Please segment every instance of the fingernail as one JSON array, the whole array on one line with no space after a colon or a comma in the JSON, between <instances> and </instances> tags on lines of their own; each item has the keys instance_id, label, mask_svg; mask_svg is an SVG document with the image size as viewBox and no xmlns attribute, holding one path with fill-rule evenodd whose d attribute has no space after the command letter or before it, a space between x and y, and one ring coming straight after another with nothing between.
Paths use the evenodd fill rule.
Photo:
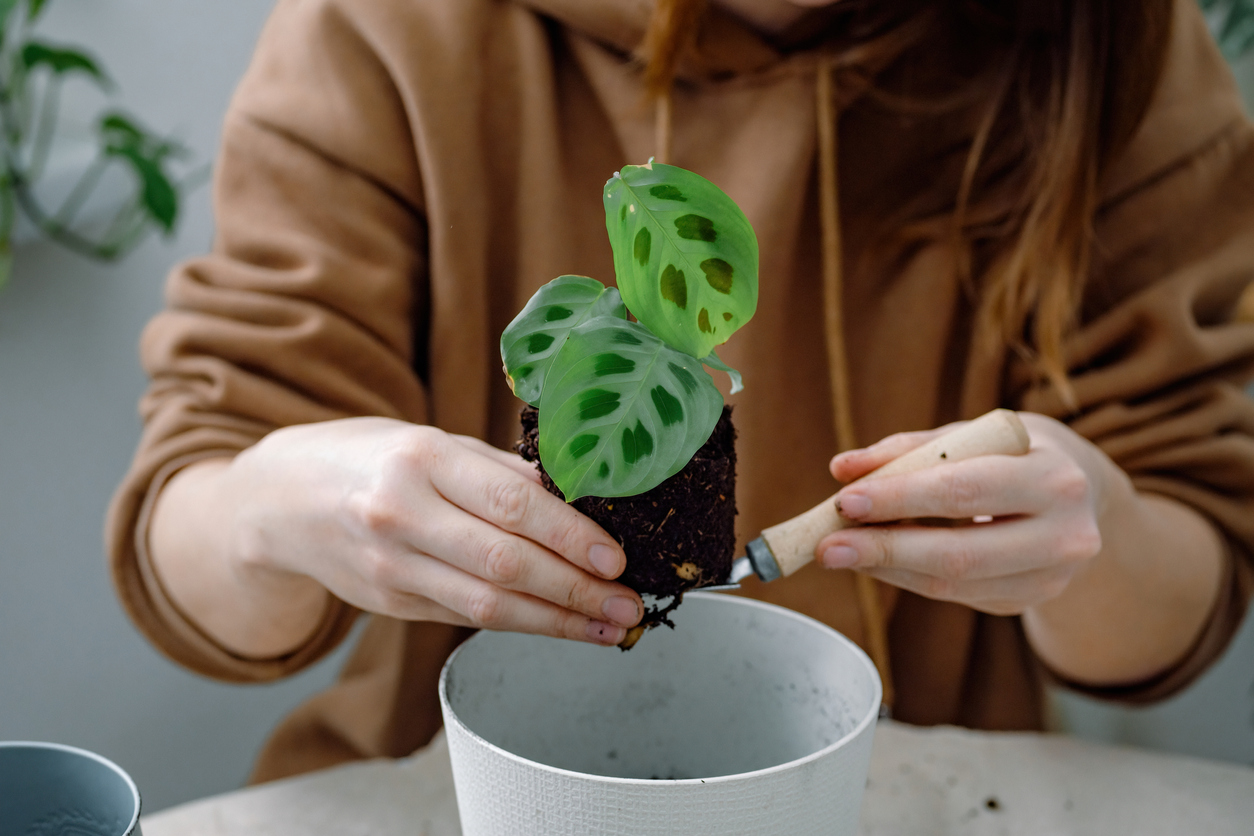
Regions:
<instances>
[{"instance_id":1,"label":"fingernail","mask_svg":"<svg viewBox=\"0 0 1254 836\"><path fill-rule=\"evenodd\" d=\"M871 510L871 500L866 495L855 493L849 493L840 495L837 501L837 509L840 514L848 518L855 519L867 516Z\"/></svg>"},{"instance_id":2,"label":"fingernail","mask_svg":"<svg viewBox=\"0 0 1254 836\"><path fill-rule=\"evenodd\" d=\"M827 568L836 569L843 569L853 567L858 561L858 554L854 549L846 545L839 545L827 549L823 555L823 563Z\"/></svg>"},{"instance_id":3,"label":"fingernail","mask_svg":"<svg viewBox=\"0 0 1254 836\"><path fill-rule=\"evenodd\" d=\"M595 621L590 621L587 627L587 635L589 640L606 645L616 645L623 641L626 635L626 630L620 627Z\"/></svg>"},{"instance_id":4,"label":"fingernail","mask_svg":"<svg viewBox=\"0 0 1254 836\"><path fill-rule=\"evenodd\" d=\"M588 559L594 568L603 576L607 578L616 577L620 571L620 558L617 552L611 547L601 544L595 544L590 549Z\"/></svg>"},{"instance_id":5,"label":"fingernail","mask_svg":"<svg viewBox=\"0 0 1254 836\"><path fill-rule=\"evenodd\" d=\"M623 597L610 597L604 603L602 609L604 614L611 622L626 627L633 626L639 619L640 615L638 607L634 600Z\"/></svg>"}]
</instances>

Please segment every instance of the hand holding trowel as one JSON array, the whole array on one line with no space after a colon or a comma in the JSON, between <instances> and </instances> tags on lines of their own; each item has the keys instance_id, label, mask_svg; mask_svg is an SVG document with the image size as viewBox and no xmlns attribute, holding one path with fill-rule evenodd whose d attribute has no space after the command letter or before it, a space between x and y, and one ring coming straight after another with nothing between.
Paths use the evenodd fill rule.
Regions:
<instances>
[{"instance_id":1,"label":"hand holding trowel","mask_svg":"<svg viewBox=\"0 0 1254 836\"><path fill-rule=\"evenodd\" d=\"M736 588L740 581L755 574L765 582L789 576L814 559L815 548L822 539L835 531L858 524L839 516L835 494L805 513L767 529L747 546L747 554L735 560L727 584L706 589ZM1015 411L996 409L906 453L864 476L860 481L919 471L931 467L987 455L1022 455L1029 451L1030 441L1028 433Z\"/></svg>"}]
</instances>

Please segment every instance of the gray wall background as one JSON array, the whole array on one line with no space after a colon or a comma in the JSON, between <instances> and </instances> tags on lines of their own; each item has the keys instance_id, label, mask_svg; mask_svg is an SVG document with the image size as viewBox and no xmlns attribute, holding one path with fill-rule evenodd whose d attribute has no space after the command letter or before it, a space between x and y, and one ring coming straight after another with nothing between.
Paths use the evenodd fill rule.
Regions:
<instances>
[{"instance_id":1,"label":"gray wall background","mask_svg":"<svg viewBox=\"0 0 1254 836\"><path fill-rule=\"evenodd\" d=\"M137 334L160 305L162 278L172 263L208 247L213 229L207 188L192 194L177 236L169 240L152 240L121 265L96 265L42 243L22 245L13 283L0 293L0 739L47 739L83 746L115 759L136 776L149 811L240 786L261 740L281 715L332 678L343 652L303 675L277 685L241 687L213 683L185 672L157 655L134 631L115 602L101 555L101 521L109 495L126 467L140 429L134 408L144 384L136 359ZM267 0L54 0L43 29L49 39L89 43L119 84L122 102L158 129L174 130L205 160L216 152L220 118L271 5ZM1194 690L1160 707L1135 711L1097 706L1066 694L1057 700L1057 725L1100 739L1138 743L1254 763L1254 619L1224 659ZM95 101L82 90L75 101Z\"/></svg>"},{"instance_id":2,"label":"gray wall background","mask_svg":"<svg viewBox=\"0 0 1254 836\"><path fill-rule=\"evenodd\" d=\"M42 243L19 247L15 279L0 295L0 739L54 740L99 751L133 772L149 810L240 786L261 740L280 716L334 676L335 660L291 681L264 687L235 687L211 682L186 672L163 659L134 631L114 599L103 562L101 524L108 498L127 466L140 430L135 405L145 383L135 353L140 329L161 304L161 284L172 263L208 248L213 231L207 187L192 194L176 238L151 240L121 265L98 265ZM177 133L206 161L216 153L221 116L272 4L266 0L52 0L43 30L49 40L89 44L119 84L119 101L155 128ZM66 92L75 103L95 106L101 101L84 84Z\"/></svg>"}]
</instances>

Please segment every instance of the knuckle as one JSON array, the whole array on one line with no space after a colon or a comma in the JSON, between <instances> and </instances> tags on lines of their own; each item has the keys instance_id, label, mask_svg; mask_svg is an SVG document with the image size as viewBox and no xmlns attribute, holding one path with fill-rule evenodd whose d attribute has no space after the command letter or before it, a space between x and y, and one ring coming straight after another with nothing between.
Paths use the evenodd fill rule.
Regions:
<instances>
[{"instance_id":1,"label":"knuckle","mask_svg":"<svg viewBox=\"0 0 1254 836\"><path fill-rule=\"evenodd\" d=\"M382 614L397 617L404 617L414 606L414 596L393 588L376 589L376 611Z\"/></svg>"},{"instance_id":2,"label":"knuckle","mask_svg":"<svg viewBox=\"0 0 1254 836\"><path fill-rule=\"evenodd\" d=\"M591 603L594 597L593 585L587 578L576 578L570 585L566 591L564 606L568 610L583 612L587 612L593 609Z\"/></svg>"},{"instance_id":3,"label":"knuckle","mask_svg":"<svg viewBox=\"0 0 1254 836\"><path fill-rule=\"evenodd\" d=\"M979 610L986 613L997 616L1010 617L1020 615L1026 607L1023 603L1015 601L1001 600L997 600L979 606Z\"/></svg>"},{"instance_id":4,"label":"knuckle","mask_svg":"<svg viewBox=\"0 0 1254 836\"><path fill-rule=\"evenodd\" d=\"M362 575L372 588L381 594L386 595L397 589L399 572L398 562L394 557L379 550L367 550L362 557Z\"/></svg>"},{"instance_id":5,"label":"knuckle","mask_svg":"<svg viewBox=\"0 0 1254 836\"><path fill-rule=\"evenodd\" d=\"M484 566L485 578L494 583L507 586L518 583L523 574L524 568L522 558L517 548L507 541L498 539L487 546L484 556Z\"/></svg>"},{"instance_id":6,"label":"knuckle","mask_svg":"<svg viewBox=\"0 0 1254 836\"><path fill-rule=\"evenodd\" d=\"M1041 585L1039 599L1041 602L1054 599L1061 595L1070 583L1070 574L1059 574L1045 580Z\"/></svg>"},{"instance_id":7,"label":"knuckle","mask_svg":"<svg viewBox=\"0 0 1254 836\"><path fill-rule=\"evenodd\" d=\"M570 612L560 611L554 614L552 623L550 627L550 635L555 637L573 640L586 640L589 620L586 616Z\"/></svg>"},{"instance_id":8,"label":"knuckle","mask_svg":"<svg viewBox=\"0 0 1254 836\"><path fill-rule=\"evenodd\" d=\"M552 527L549 533L549 544L554 552L565 557L575 555L580 549L581 541L583 540L582 529L579 520L577 516L571 520L563 520L558 524Z\"/></svg>"},{"instance_id":9,"label":"knuckle","mask_svg":"<svg viewBox=\"0 0 1254 836\"><path fill-rule=\"evenodd\" d=\"M444 447L443 443L446 438L446 434L437 428L423 425L413 427L410 433L406 435L404 442L397 454L399 459L408 465L421 466L429 466L442 457Z\"/></svg>"},{"instance_id":10,"label":"knuckle","mask_svg":"<svg viewBox=\"0 0 1254 836\"><path fill-rule=\"evenodd\" d=\"M966 548L955 546L942 551L939 557L939 577L948 580L960 580L967 577L975 568L977 561L976 555Z\"/></svg>"},{"instance_id":11,"label":"knuckle","mask_svg":"<svg viewBox=\"0 0 1254 836\"><path fill-rule=\"evenodd\" d=\"M493 520L508 528L519 527L528 515L529 495L528 486L521 481L505 478L494 478L486 486L488 510Z\"/></svg>"},{"instance_id":12,"label":"knuckle","mask_svg":"<svg viewBox=\"0 0 1254 836\"><path fill-rule=\"evenodd\" d=\"M873 552L882 566L889 568L896 568L902 563L896 551L896 541L892 533L886 530L876 530L873 540L874 544Z\"/></svg>"},{"instance_id":13,"label":"knuckle","mask_svg":"<svg viewBox=\"0 0 1254 836\"><path fill-rule=\"evenodd\" d=\"M865 549L859 548L859 552L870 555L871 565L887 569L896 569L896 560L892 546L891 536L885 531L877 527L868 527L863 530L868 534L866 542L869 548Z\"/></svg>"},{"instance_id":14,"label":"knuckle","mask_svg":"<svg viewBox=\"0 0 1254 836\"><path fill-rule=\"evenodd\" d=\"M1052 493L1065 500L1075 503L1085 503L1089 498L1091 487L1087 476L1080 466L1069 461L1056 469L1049 478L1049 487Z\"/></svg>"},{"instance_id":15,"label":"knuckle","mask_svg":"<svg viewBox=\"0 0 1254 836\"><path fill-rule=\"evenodd\" d=\"M869 449L875 448L881 450L895 449L909 444L911 439L911 434L904 432L898 432L885 437L871 446Z\"/></svg>"},{"instance_id":16,"label":"knuckle","mask_svg":"<svg viewBox=\"0 0 1254 836\"><path fill-rule=\"evenodd\" d=\"M978 481L963 473L945 472L943 478L943 482L946 499L954 510L965 515L975 515L979 510L978 505L981 495L981 487Z\"/></svg>"},{"instance_id":17,"label":"knuckle","mask_svg":"<svg viewBox=\"0 0 1254 836\"><path fill-rule=\"evenodd\" d=\"M1102 549L1102 537L1098 526L1092 520L1087 520L1083 523L1075 526L1063 534L1059 549L1061 562L1068 564L1078 563L1094 558Z\"/></svg>"},{"instance_id":18,"label":"knuckle","mask_svg":"<svg viewBox=\"0 0 1254 836\"><path fill-rule=\"evenodd\" d=\"M952 600L957 596L958 588L957 581L944 577L928 576L924 584L923 596L937 600Z\"/></svg>"},{"instance_id":19,"label":"knuckle","mask_svg":"<svg viewBox=\"0 0 1254 836\"><path fill-rule=\"evenodd\" d=\"M469 594L466 601L466 615L476 624L484 628L493 629L503 626L505 613L504 596L497 590L491 587L484 587L476 589Z\"/></svg>"},{"instance_id":20,"label":"knuckle","mask_svg":"<svg viewBox=\"0 0 1254 836\"><path fill-rule=\"evenodd\" d=\"M377 535L394 531L399 525L402 514L390 491L382 487L376 487L371 489L356 492L347 499L348 511L362 529Z\"/></svg>"}]
</instances>

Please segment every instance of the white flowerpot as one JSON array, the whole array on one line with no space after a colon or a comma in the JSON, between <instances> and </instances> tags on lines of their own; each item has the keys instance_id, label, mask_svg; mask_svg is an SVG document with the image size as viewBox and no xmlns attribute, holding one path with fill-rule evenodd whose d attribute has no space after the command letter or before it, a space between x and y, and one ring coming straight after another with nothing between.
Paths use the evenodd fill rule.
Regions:
<instances>
[{"instance_id":1,"label":"white flowerpot","mask_svg":"<svg viewBox=\"0 0 1254 836\"><path fill-rule=\"evenodd\" d=\"M645 635L631 652L533 636L480 631L450 657L441 676L440 692L464 836L648 836L652 834L855 835L882 689L875 668L860 648L827 626L791 611L744 598L698 592L689 595L673 616L677 629L656 628Z\"/></svg>"}]
</instances>

